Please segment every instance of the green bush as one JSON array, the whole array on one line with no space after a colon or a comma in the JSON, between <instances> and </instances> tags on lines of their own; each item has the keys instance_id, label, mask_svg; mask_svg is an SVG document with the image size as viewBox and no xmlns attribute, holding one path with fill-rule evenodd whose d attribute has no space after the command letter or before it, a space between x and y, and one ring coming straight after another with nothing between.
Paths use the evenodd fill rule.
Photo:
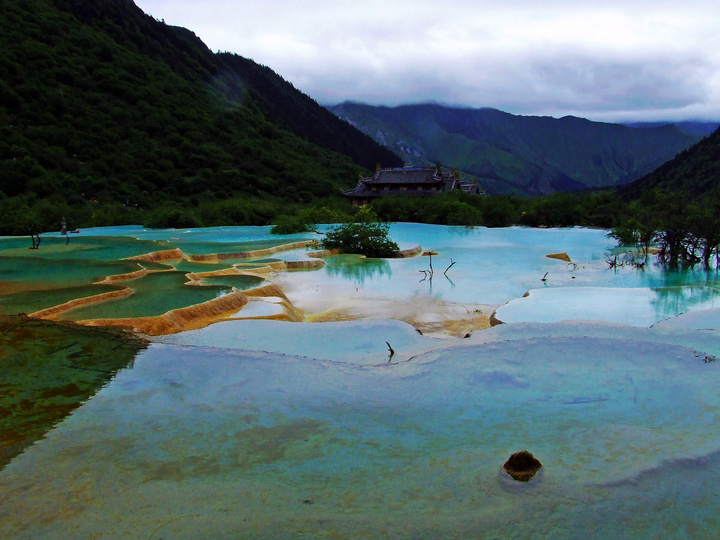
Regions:
<instances>
[{"instance_id":1,"label":"green bush","mask_svg":"<svg viewBox=\"0 0 720 540\"><path fill-rule=\"evenodd\" d=\"M398 245L389 238L389 224L377 222L377 217L370 209L363 209L357 214L354 222L339 225L328 231L325 238L319 244L324 249L338 249L343 252L363 255L374 258L391 257L399 249Z\"/></svg>"},{"instance_id":2,"label":"green bush","mask_svg":"<svg viewBox=\"0 0 720 540\"><path fill-rule=\"evenodd\" d=\"M277 218L270 231L271 234L275 234L282 235L315 231L314 225L306 221L303 215L297 215L293 216L283 215Z\"/></svg>"},{"instance_id":3,"label":"green bush","mask_svg":"<svg viewBox=\"0 0 720 540\"><path fill-rule=\"evenodd\" d=\"M26 201L18 197L13 198L7 198L0 200L0 214L2 218L0 221L0 235L21 236L19 235L35 234L41 232L41 226L36 217L31 210Z\"/></svg>"},{"instance_id":4,"label":"green bush","mask_svg":"<svg viewBox=\"0 0 720 540\"><path fill-rule=\"evenodd\" d=\"M165 207L149 214L142 225L147 228L196 228L202 226L198 220L189 210L178 207Z\"/></svg>"}]
</instances>

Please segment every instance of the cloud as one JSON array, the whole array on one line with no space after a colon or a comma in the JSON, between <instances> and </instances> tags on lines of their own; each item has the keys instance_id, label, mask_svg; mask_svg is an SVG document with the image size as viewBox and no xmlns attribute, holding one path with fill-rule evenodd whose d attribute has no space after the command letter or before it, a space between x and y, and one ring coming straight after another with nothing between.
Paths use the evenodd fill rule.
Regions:
<instances>
[{"instance_id":1,"label":"cloud","mask_svg":"<svg viewBox=\"0 0 720 540\"><path fill-rule=\"evenodd\" d=\"M457 105L498 108L518 114L574 114L595 119L614 119L720 117L720 97L717 92L720 70L720 6L716 1L622 0L552 1L510 0L503 2L447 0L441 3L426 1L279 0L264 3L211 0L201 3L178 0L138 0L139 7L159 18L191 29L213 49L231 51L267 65L322 104L349 100L388 105L432 100Z\"/></svg>"}]
</instances>

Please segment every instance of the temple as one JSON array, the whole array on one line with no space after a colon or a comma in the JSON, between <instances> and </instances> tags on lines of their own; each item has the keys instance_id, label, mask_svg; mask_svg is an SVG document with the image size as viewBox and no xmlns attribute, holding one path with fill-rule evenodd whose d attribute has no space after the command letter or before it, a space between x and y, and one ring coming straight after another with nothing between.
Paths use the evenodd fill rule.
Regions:
<instances>
[{"instance_id":1,"label":"temple","mask_svg":"<svg viewBox=\"0 0 720 540\"><path fill-rule=\"evenodd\" d=\"M404 167L402 168L378 169L373 177L360 177L357 186L352 190L342 191L343 195L351 200L352 204L361 206L369 203L375 198L387 196L426 197L442 192L447 192L459 189L469 193L479 194L478 184L462 181L451 171L443 171L435 167L418 168L414 167Z\"/></svg>"}]
</instances>

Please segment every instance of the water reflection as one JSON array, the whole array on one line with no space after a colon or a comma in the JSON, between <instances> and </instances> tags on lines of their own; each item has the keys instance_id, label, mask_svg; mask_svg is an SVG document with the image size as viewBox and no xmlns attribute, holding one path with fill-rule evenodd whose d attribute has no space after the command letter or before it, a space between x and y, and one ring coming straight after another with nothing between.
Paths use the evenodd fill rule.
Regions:
<instances>
[{"instance_id":1,"label":"water reflection","mask_svg":"<svg viewBox=\"0 0 720 540\"><path fill-rule=\"evenodd\" d=\"M144 340L118 332L20 317L0 316L0 426L0 469L58 423L109 382L119 370L131 364L137 352L147 346Z\"/></svg>"},{"instance_id":2,"label":"water reflection","mask_svg":"<svg viewBox=\"0 0 720 540\"><path fill-rule=\"evenodd\" d=\"M576 320L594 320L649 327L660 321L677 316L684 312L717 307L720 302L717 288L697 286L683 286L685 287L633 288L588 287L549 287L542 289L533 289L528 296L516 299L500 307L496 312L496 318L506 323L519 323L523 322L546 323Z\"/></svg>"},{"instance_id":3,"label":"water reflection","mask_svg":"<svg viewBox=\"0 0 720 540\"><path fill-rule=\"evenodd\" d=\"M714 287L686 285L681 287L665 287L652 289L657 296L651 303L655 309L659 319L673 317L686 311L700 309L711 309L720 306L720 290Z\"/></svg>"},{"instance_id":4,"label":"water reflection","mask_svg":"<svg viewBox=\"0 0 720 540\"><path fill-rule=\"evenodd\" d=\"M378 278L392 275L392 270L387 260L383 259L369 259L351 255L341 255L326 259L326 270L329 275L335 277L340 277L349 280L358 285L363 285L368 281L374 280Z\"/></svg>"}]
</instances>

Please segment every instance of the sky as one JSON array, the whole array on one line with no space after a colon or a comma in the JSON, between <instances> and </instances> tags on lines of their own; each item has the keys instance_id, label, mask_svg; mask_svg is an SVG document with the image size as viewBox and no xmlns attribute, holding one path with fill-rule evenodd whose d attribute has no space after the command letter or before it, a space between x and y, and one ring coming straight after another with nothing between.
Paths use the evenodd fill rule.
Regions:
<instances>
[{"instance_id":1,"label":"sky","mask_svg":"<svg viewBox=\"0 0 720 540\"><path fill-rule=\"evenodd\" d=\"M203 0L135 0L139 7L157 19L193 30L211 50L233 52L267 66L324 106L350 101L389 106L413 103L435 102L453 106L496 108L513 114L559 116L573 115L600 121L720 120L720 2L716 0L400 0Z\"/></svg>"}]
</instances>

